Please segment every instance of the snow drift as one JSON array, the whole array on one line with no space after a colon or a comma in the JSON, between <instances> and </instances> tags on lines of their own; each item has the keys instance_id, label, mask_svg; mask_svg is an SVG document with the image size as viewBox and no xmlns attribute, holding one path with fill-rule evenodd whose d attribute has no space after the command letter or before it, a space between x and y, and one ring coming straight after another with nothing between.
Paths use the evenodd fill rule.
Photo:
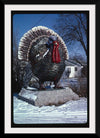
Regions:
<instances>
[{"instance_id":1,"label":"snow drift","mask_svg":"<svg viewBox=\"0 0 100 138\"><path fill-rule=\"evenodd\" d=\"M41 106L43 107L34 106L23 101L18 99L18 98L14 96L13 99L13 105L14 103L13 110L13 118L14 124L58 124L62 123L69 124L77 124L79 123L83 124L87 123L87 98L81 98L78 100L73 100L66 102L68 103L63 104L60 106L54 106L56 105L48 106Z\"/></svg>"}]
</instances>

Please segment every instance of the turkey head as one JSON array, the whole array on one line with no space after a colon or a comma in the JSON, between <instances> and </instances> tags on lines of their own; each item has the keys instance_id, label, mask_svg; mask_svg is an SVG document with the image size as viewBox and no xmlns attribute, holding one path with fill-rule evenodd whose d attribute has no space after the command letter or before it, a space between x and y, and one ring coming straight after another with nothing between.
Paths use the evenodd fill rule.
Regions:
<instances>
[{"instance_id":1,"label":"turkey head","mask_svg":"<svg viewBox=\"0 0 100 138\"><path fill-rule=\"evenodd\" d=\"M52 62L54 63L58 63L62 60L60 60L59 48L58 50L59 46L59 42L57 41L57 37L55 36L50 36L47 44L47 47L51 49L52 53Z\"/></svg>"}]
</instances>

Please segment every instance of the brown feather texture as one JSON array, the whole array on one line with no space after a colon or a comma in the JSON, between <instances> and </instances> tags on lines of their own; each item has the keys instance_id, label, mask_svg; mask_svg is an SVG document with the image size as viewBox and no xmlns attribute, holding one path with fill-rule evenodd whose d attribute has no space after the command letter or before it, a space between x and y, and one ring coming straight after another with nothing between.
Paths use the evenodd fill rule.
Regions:
<instances>
[{"instance_id":1,"label":"brown feather texture","mask_svg":"<svg viewBox=\"0 0 100 138\"><path fill-rule=\"evenodd\" d=\"M69 58L68 55L68 51L66 45L63 40L57 33L50 29L46 27L42 26L38 26L33 28L23 35L23 36L20 40L18 51L18 59L20 60L29 61L29 54L33 43L34 43L39 39L44 37L49 38L50 35L53 35L57 37L59 44L59 45L62 50L64 55L64 59L67 60ZM35 44L34 45L35 47Z\"/></svg>"}]
</instances>

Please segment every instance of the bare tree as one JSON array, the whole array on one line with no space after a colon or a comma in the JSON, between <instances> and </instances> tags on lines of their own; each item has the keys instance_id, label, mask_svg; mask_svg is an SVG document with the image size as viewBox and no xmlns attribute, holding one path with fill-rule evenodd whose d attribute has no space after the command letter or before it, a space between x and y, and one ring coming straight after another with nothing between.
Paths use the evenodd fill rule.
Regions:
<instances>
[{"instance_id":1,"label":"bare tree","mask_svg":"<svg viewBox=\"0 0 100 138\"><path fill-rule=\"evenodd\" d=\"M80 43L84 50L87 56L87 14L83 14L79 13L77 14L60 14L57 20L57 22L54 26L54 27L62 37L66 43L70 45L71 43L76 41L80 42Z\"/></svg>"}]
</instances>

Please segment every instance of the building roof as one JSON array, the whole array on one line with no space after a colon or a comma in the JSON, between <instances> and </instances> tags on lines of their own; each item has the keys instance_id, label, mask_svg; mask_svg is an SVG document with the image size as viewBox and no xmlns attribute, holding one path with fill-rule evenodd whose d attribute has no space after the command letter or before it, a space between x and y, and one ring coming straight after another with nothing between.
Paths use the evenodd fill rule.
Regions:
<instances>
[{"instance_id":1,"label":"building roof","mask_svg":"<svg viewBox=\"0 0 100 138\"><path fill-rule=\"evenodd\" d=\"M80 66L82 65L77 62L73 60L66 60L65 63L66 66Z\"/></svg>"}]
</instances>

